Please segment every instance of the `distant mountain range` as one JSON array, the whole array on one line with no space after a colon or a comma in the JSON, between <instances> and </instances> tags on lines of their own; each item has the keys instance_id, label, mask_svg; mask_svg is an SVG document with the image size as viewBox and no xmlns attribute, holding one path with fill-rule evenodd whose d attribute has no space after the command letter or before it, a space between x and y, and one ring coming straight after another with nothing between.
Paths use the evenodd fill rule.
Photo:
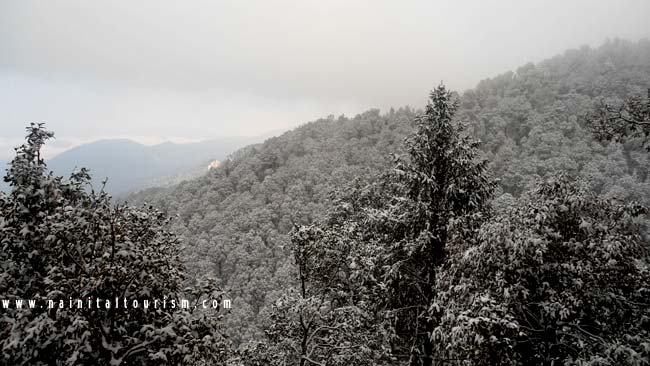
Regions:
<instances>
[{"instance_id":1,"label":"distant mountain range","mask_svg":"<svg viewBox=\"0 0 650 366\"><path fill-rule=\"evenodd\" d=\"M93 187L99 188L103 180L107 178L106 189L110 194L117 196L146 187L172 184L181 180L184 176L195 177L203 171L207 172L208 166L213 160L222 160L238 149L247 145L264 141L265 136L257 137L237 137L213 139L194 143L177 143L167 142L151 146L144 145L127 139L114 139L100 140L75 147L63 152L46 162L49 169L59 175L66 177L77 168L84 167L88 168L93 178ZM6 190L7 186L2 181L0 189ZM4 168L7 162L0 162Z\"/></svg>"}]
</instances>

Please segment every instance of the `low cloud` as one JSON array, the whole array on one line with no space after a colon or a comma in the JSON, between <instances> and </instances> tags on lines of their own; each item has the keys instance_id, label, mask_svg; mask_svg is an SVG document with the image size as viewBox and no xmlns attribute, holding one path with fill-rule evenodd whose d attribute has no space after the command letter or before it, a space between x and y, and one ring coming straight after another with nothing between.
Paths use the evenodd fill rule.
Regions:
<instances>
[{"instance_id":1,"label":"low cloud","mask_svg":"<svg viewBox=\"0 0 650 366\"><path fill-rule=\"evenodd\" d=\"M0 79L1 85L0 136L20 136L25 123L44 121L60 136L157 136L163 139L195 139L234 135L257 135L271 130L284 129L328 114L354 114L367 109L423 105L428 90L443 81L452 89L463 90L474 86L479 80L584 44L597 46L608 38L619 37L635 40L650 36L647 20L650 4L647 0L628 0L616 3L590 0L562 1L417 1L401 2L377 0L351 1L205 1L177 2L155 0L98 2L84 1L40 1L24 0L0 2Z\"/></svg>"}]
</instances>

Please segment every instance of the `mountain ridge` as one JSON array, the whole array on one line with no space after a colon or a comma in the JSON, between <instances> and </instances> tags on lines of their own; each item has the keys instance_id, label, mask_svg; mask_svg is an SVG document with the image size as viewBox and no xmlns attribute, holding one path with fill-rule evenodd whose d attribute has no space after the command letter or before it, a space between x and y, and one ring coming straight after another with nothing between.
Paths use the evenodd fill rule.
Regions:
<instances>
[{"instance_id":1,"label":"mountain ridge","mask_svg":"<svg viewBox=\"0 0 650 366\"><path fill-rule=\"evenodd\" d=\"M135 191L160 184L165 185L181 181L184 176L196 177L201 167L207 172L207 165L213 160L223 160L238 149L251 144L262 142L265 137L260 136L252 137L239 136L214 138L196 142L178 143L167 141L153 145L147 145L125 138L102 139L75 146L45 160L49 170L53 171L55 175L66 177L76 169L83 167L89 169L96 189L107 179L105 188L108 193L119 196ZM7 183L1 182L0 190L8 191ZM8 163L1 162L4 166Z\"/></svg>"}]
</instances>

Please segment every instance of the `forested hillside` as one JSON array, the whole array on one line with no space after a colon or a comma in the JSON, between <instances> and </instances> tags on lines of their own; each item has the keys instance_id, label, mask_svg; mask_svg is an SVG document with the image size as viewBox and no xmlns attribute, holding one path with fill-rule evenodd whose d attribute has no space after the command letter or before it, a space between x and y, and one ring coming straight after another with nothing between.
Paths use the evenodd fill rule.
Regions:
<instances>
[{"instance_id":1,"label":"forested hillside","mask_svg":"<svg viewBox=\"0 0 650 366\"><path fill-rule=\"evenodd\" d=\"M390 162L388 154L399 150L403 139L412 129L410 123L415 114L410 108L404 108L383 115L377 110L372 110L350 119L345 117L323 119L310 123L260 144L243 149L217 169L199 179L183 183L171 189L151 189L130 198L131 203L146 201L159 208L180 216L173 222L174 230L183 237L189 270L197 276L210 275L218 277L236 305L227 319L228 326L238 342L239 338L250 339L261 336L259 327L264 319L258 315L260 310L278 295L279 291L293 282L294 265L290 250L286 249L289 233L295 225L311 223L326 211L337 192L356 179L372 176L386 167Z\"/></svg>"},{"instance_id":2,"label":"forested hillside","mask_svg":"<svg viewBox=\"0 0 650 366\"><path fill-rule=\"evenodd\" d=\"M529 64L511 72L480 82L476 89L463 93L458 119L468 121L473 128L473 134L482 141L495 174L501 179L501 186L505 192L518 195L535 176L544 176L562 170L590 179L593 190L601 194L624 198L649 199L647 179L648 158L634 141L626 145L613 144L606 146L594 141L585 124L584 118L601 99L615 103L630 95L644 94L650 83L650 40L633 43L618 41L610 42L594 50L584 47L534 65Z\"/></svg>"},{"instance_id":3,"label":"forested hillside","mask_svg":"<svg viewBox=\"0 0 650 366\"><path fill-rule=\"evenodd\" d=\"M354 117L332 117L312 122L260 144L243 149L207 176L166 189L150 189L129 198L131 203L147 202L178 217L172 225L185 243L184 256L189 272L195 276L214 275L232 298L233 309L225 323L236 344L246 340L260 339L267 316L265 310L288 286L297 285L296 268L289 246L289 234L294 226L308 224L324 217L332 207L336 197L393 166L392 154L402 154L404 138L414 131L413 121L417 112L408 107L383 113L373 109ZM604 144L594 140L584 118L601 99L615 103L630 95L643 93L650 84L650 40L637 42L611 41L596 49L583 48L482 81L476 88L462 94L455 118L465 121L471 134L482 141L481 148L493 175L498 179L495 206L509 204L532 187L537 178L551 176L561 171L585 180L592 192L604 198L614 198L624 201L635 199L645 203L650 202L649 156L636 141ZM529 200L547 199L535 196Z\"/></svg>"}]
</instances>

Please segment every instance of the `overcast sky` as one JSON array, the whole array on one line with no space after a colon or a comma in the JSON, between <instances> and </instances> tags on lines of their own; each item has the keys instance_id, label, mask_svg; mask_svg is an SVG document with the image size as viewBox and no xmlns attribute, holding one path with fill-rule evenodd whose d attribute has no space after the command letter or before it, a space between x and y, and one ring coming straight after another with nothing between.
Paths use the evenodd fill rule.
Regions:
<instances>
[{"instance_id":1,"label":"overcast sky","mask_svg":"<svg viewBox=\"0 0 650 366\"><path fill-rule=\"evenodd\" d=\"M386 109L406 105L423 106L428 90L443 80L450 88L461 91L473 87L477 82L530 62L537 62L581 45L598 46L609 38L625 38L633 41L650 36L650 0L474 1L395 0L343 1L247 1L243 0L223 1L53 1L1 0L0 13L0 160L10 158L12 147L21 143L25 125L33 121L45 122L58 136L49 151L50 155L74 145L100 138L128 137L147 144L165 140L184 141L235 135L256 135L287 128L327 115L352 115L370 108Z\"/></svg>"}]
</instances>

